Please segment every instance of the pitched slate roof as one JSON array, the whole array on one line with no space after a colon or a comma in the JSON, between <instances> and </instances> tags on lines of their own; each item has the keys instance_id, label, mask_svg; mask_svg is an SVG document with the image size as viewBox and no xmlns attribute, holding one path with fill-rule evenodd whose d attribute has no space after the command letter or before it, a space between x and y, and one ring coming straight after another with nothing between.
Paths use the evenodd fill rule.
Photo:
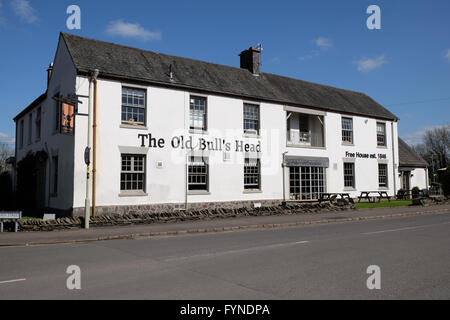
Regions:
<instances>
[{"instance_id":1,"label":"pitched slate roof","mask_svg":"<svg viewBox=\"0 0 450 320\"><path fill-rule=\"evenodd\" d=\"M115 44L81 37L65 33L61 33L71 56L76 69L81 73L86 73L96 69L100 69L100 77L112 77L194 89L210 92L297 106L305 106L325 110L391 120L397 120L396 116L365 94L312 83L267 73L261 73L256 77L248 70L147 51ZM170 65L173 71L173 80L171 81L169 75Z\"/></svg>"},{"instance_id":2,"label":"pitched slate roof","mask_svg":"<svg viewBox=\"0 0 450 320\"><path fill-rule=\"evenodd\" d=\"M399 151L399 162L400 166L409 167L427 167L428 163L418 154L404 141L400 138L398 139Z\"/></svg>"}]
</instances>

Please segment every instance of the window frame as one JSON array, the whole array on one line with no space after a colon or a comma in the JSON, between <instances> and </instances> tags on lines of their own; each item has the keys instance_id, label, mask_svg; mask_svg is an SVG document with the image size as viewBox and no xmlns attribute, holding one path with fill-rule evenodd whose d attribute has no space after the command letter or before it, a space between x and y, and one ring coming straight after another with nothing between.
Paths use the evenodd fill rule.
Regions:
<instances>
[{"instance_id":1,"label":"window frame","mask_svg":"<svg viewBox=\"0 0 450 320\"><path fill-rule=\"evenodd\" d=\"M204 156L196 156L192 155L188 157L187 175L188 193L192 194L195 193L209 193L210 183L210 174L209 161L208 157ZM197 178L205 177L205 182L203 183L195 182L191 182L195 176ZM194 168L198 169L203 166L204 168L204 172L194 172ZM194 189L194 186L201 186L204 185L204 188L199 187ZM198 164L201 160L202 164Z\"/></svg>"},{"instance_id":2,"label":"window frame","mask_svg":"<svg viewBox=\"0 0 450 320\"><path fill-rule=\"evenodd\" d=\"M121 158L120 169L120 195L124 196L141 195L146 195L147 165L147 159L146 155L142 154L121 153L120 160ZM135 180L138 187L140 182L142 184L142 188L133 188L134 179L123 179L123 175L134 175L134 174L143 176L140 179L139 177ZM130 170L124 170L124 157L129 157ZM135 168L137 165L136 158L142 158L141 164L142 168L141 170ZM128 182L132 184L130 189L126 186ZM125 188L122 186L125 185Z\"/></svg>"},{"instance_id":3,"label":"window frame","mask_svg":"<svg viewBox=\"0 0 450 320\"><path fill-rule=\"evenodd\" d=\"M148 88L137 87L130 85L122 85L121 90L121 116L120 120L121 125L135 127L146 127L147 123L148 103L147 104L148 96ZM143 110L143 121L136 121L123 120L124 108L127 108L125 114L130 115L129 108L138 110ZM127 101L128 102L124 103L124 91L129 89L131 94L126 93ZM142 97L137 95L133 95L133 91L140 91L145 95ZM127 99L131 96L133 103L129 104ZM143 105L140 105L139 100L142 98L143 102ZM137 97L138 103L134 104L135 97ZM137 113L138 120L140 115L141 114ZM131 113L132 115L134 110Z\"/></svg>"},{"instance_id":4,"label":"window frame","mask_svg":"<svg viewBox=\"0 0 450 320\"><path fill-rule=\"evenodd\" d=\"M389 187L389 174L388 169L389 171L388 164L386 163L378 163L378 187L381 189L388 189ZM382 165L385 169L385 175L381 175L381 169ZM385 182L382 182L382 178L386 179L385 180Z\"/></svg>"},{"instance_id":5,"label":"window frame","mask_svg":"<svg viewBox=\"0 0 450 320\"><path fill-rule=\"evenodd\" d=\"M52 197L56 197L58 194L58 188L59 168L59 156L57 155L53 156L52 157L52 191L51 195Z\"/></svg>"},{"instance_id":6,"label":"window frame","mask_svg":"<svg viewBox=\"0 0 450 320\"><path fill-rule=\"evenodd\" d=\"M345 144L350 145L354 145L354 131L353 118L351 117L342 117L341 120L341 129L342 143ZM344 121L349 121L351 127L350 129L346 128L344 128ZM345 140L344 136L345 137L344 133L349 133L349 137L350 141L346 140Z\"/></svg>"},{"instance_id":7,"label":"window frame","mask_svg":"<svg viewBox=\"0 0 450 320\"><path fill-rule=\"evenodd\" d=\"M260 105L258 104L248 102L244 102L243 105L243 130L244 134L249 135L254 135L258 136L260 134L261 126L261 116ZM246 113L246 107L251 108L255 108L257 113L253 112L252 115L257 115L257 119L247 118L246 119L246 115L248 116L249 114L248 112ZM256 122L256 129L246 129L246 121L255 122Z\"/></svg>"},{"instance_id":8,"label":"window frame","mask_svg":"<svg viewBox=\"0 0 450 320\"><path fill-rule=\"evenodd\" d=\"M291 200L312 201L320 199L321 195L327 191L327 181L326 183L327 175L327 168L323 167L318 167L302 166L300 167L294 166L289 168L289 197ZM299 195L299 199L292 199L292 195Z\"/></svg>"},{"instance_id":9,"label":"window frame","mask_svg":"<svg viewBox=\"0 0 450 320\"><path fill-rule=\"evenodd\" d=\"M189 120L188 118L189 130L192 132L200 132L202 133L207 132L208 128L208 97L200 95L196 95L192 94L189 97ZM191 101L197 99L202 100L205 102L204 107L204 111L202 116L203 118L203 127L197 127L192 124L195 124L195 120L191 119L193 118L193 112L196 111L195 108L195 101L193 102ZM194 109L192 108L194 105Z\"/></svg>"},{"instance_id":10,"label":"window frame","mask_svg":"<svg viewBox=\"0 0 450 320\"><path fill-rule=\"evenodd\" d=\"M19 123L19 135L20 133L19 142L19 147L20 149L24 147L24 119L22 118Z\"/></svg>"},{"instance_id":11,"label":"window frame","mask_svg":"<svg viewBox=\"0 0 450 320\"><path fill-rule=\"evenodd\" d=\"M344 189L352 189L352 190L356 189L356 182L355 177L356 179L355 170L355 163L353 162L344 162L343 165L343 171ZM349 174L348 168L345 167L350 165L351 167L351 174ZM351 185L347 185L348 180L347 179L347 178L351 178Z\"/></svg>"},{"instance_id":12,"label":"window frame","mask_svg":"<svg viewBox=\"0 0 450 320\"><path fill-rule=\"evenodd\" d=\"M35 122L36 128L36 141L39 141L41 138L42 119L42 107L38 107L36 111L36 117Z\"/></svg>"},{"instance_id":13,"label":"window frame","mask_svg":"<svg viewBox=\"0 0 450 320\"><path fill-rule=\"evenodd\" d=\"M55 115L53 126L54 133L60 133L61 127L61 114L62 102L59 100L55 100L55 112L54 117ZM60 93L57 93L55 96L56 98L60 98L62 97Z\"/></svg>"},{"instance_id":14,"label":"window frame","mask_svg":"<svg viewBox=\"0 0 450 320\"><path fill-rule=\"evenodd\" d=\"M377 147L386 147L387 145L387 134L386 129L387 127L385 122L381 122L377 121L376 124L377 145ZM382 134L379 134L382 132L378 130L379 126L380 124L383 128ZM382 137L383 137L383 142L381 143L379 138Z\"/></svg>"},{"instance_id":15,"label":"window frame","mask_svg":"<svg viewBox=\"0 0 450 320\"><path fill-rule=\"evenodd\" d=\"M245 157L244 160L243 181L244 179L244 191L261 191L262 188L261 183L261 163L260 158ZM257 182L258 183L248 183L248 179L254 179L256 176ZM245 172L249 169L247 168L256 168L256 172ZM256 165L250 165L252 161L256 161Z\"/></svg>"},{"instance_id":16,"label":"window frame","mask_svg":"<svg viewBox=\"0 0 450 320\"><path fill-rule=\"evenodd\" d=\"M27 144L30 145L32 144L32 133L33 127L32 123L33 121L33 114L31 111L28 116L28 131Z\"/></svg>"}]
</instances>

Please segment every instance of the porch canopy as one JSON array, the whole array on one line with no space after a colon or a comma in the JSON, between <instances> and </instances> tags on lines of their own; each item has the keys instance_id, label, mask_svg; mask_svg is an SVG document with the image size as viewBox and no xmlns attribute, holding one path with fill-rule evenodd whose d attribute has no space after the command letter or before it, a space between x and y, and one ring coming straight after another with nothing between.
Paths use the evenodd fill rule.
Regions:
<instances>
[{"instance_id":1,"label":"porch canopy","mask_svg":"<svg viewBox=\"0 0 450 320\"><path fill-rule=\"evenodd\" d=\"M329 166L329 158L319 157L315 157L295 156L286 156L285 159L284 165L288 167L317 167L328 168Z\"/></svg>"}]
</instances>

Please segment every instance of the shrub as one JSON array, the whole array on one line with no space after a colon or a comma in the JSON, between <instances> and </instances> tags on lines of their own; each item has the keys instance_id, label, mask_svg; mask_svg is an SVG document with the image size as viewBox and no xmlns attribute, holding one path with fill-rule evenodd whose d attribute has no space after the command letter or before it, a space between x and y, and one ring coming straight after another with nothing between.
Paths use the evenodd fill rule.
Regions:
<instances>
[{"instance_id":1,"label":"shrub","mask_svg":"<svg viewBox=\"0 0 450 320\"><path fill-rule=\"evenodd\" d=\"M412 188L412 195L413 199L421 197L420 196L420 191L419 187L416 186Z\"/></svg>"}]
</instances>

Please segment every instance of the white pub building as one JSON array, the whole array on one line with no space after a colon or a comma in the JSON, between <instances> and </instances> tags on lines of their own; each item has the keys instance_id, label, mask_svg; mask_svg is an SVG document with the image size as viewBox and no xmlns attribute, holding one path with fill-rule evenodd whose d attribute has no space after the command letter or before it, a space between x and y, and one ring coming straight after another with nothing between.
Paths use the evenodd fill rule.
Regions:
<instances>
[{"instance_id":1,"label":"white pub building","mask_svg":"<svg viewBox=\"0 0 450 320\"><path fill-rule=\"evenodd\" d=\"M406 183L403 171L423 188L427 187L426 163L418 161L408 164L400 172L398 118L365 94L302 81L277 75L260 72L260 50L251 48L240 53L240 68L226 66L161 54L61 33L54 62L48 69L48 90L16 117L16 169L26 156L37 155L35 206L61 214L83 215L86 199L96 214L159 211L214 207L260 206L279 204L285 201L315 201L324 193L347 193L356 198L363 191L385 191L393 197Z\"/></svg>"}]
</instances>

